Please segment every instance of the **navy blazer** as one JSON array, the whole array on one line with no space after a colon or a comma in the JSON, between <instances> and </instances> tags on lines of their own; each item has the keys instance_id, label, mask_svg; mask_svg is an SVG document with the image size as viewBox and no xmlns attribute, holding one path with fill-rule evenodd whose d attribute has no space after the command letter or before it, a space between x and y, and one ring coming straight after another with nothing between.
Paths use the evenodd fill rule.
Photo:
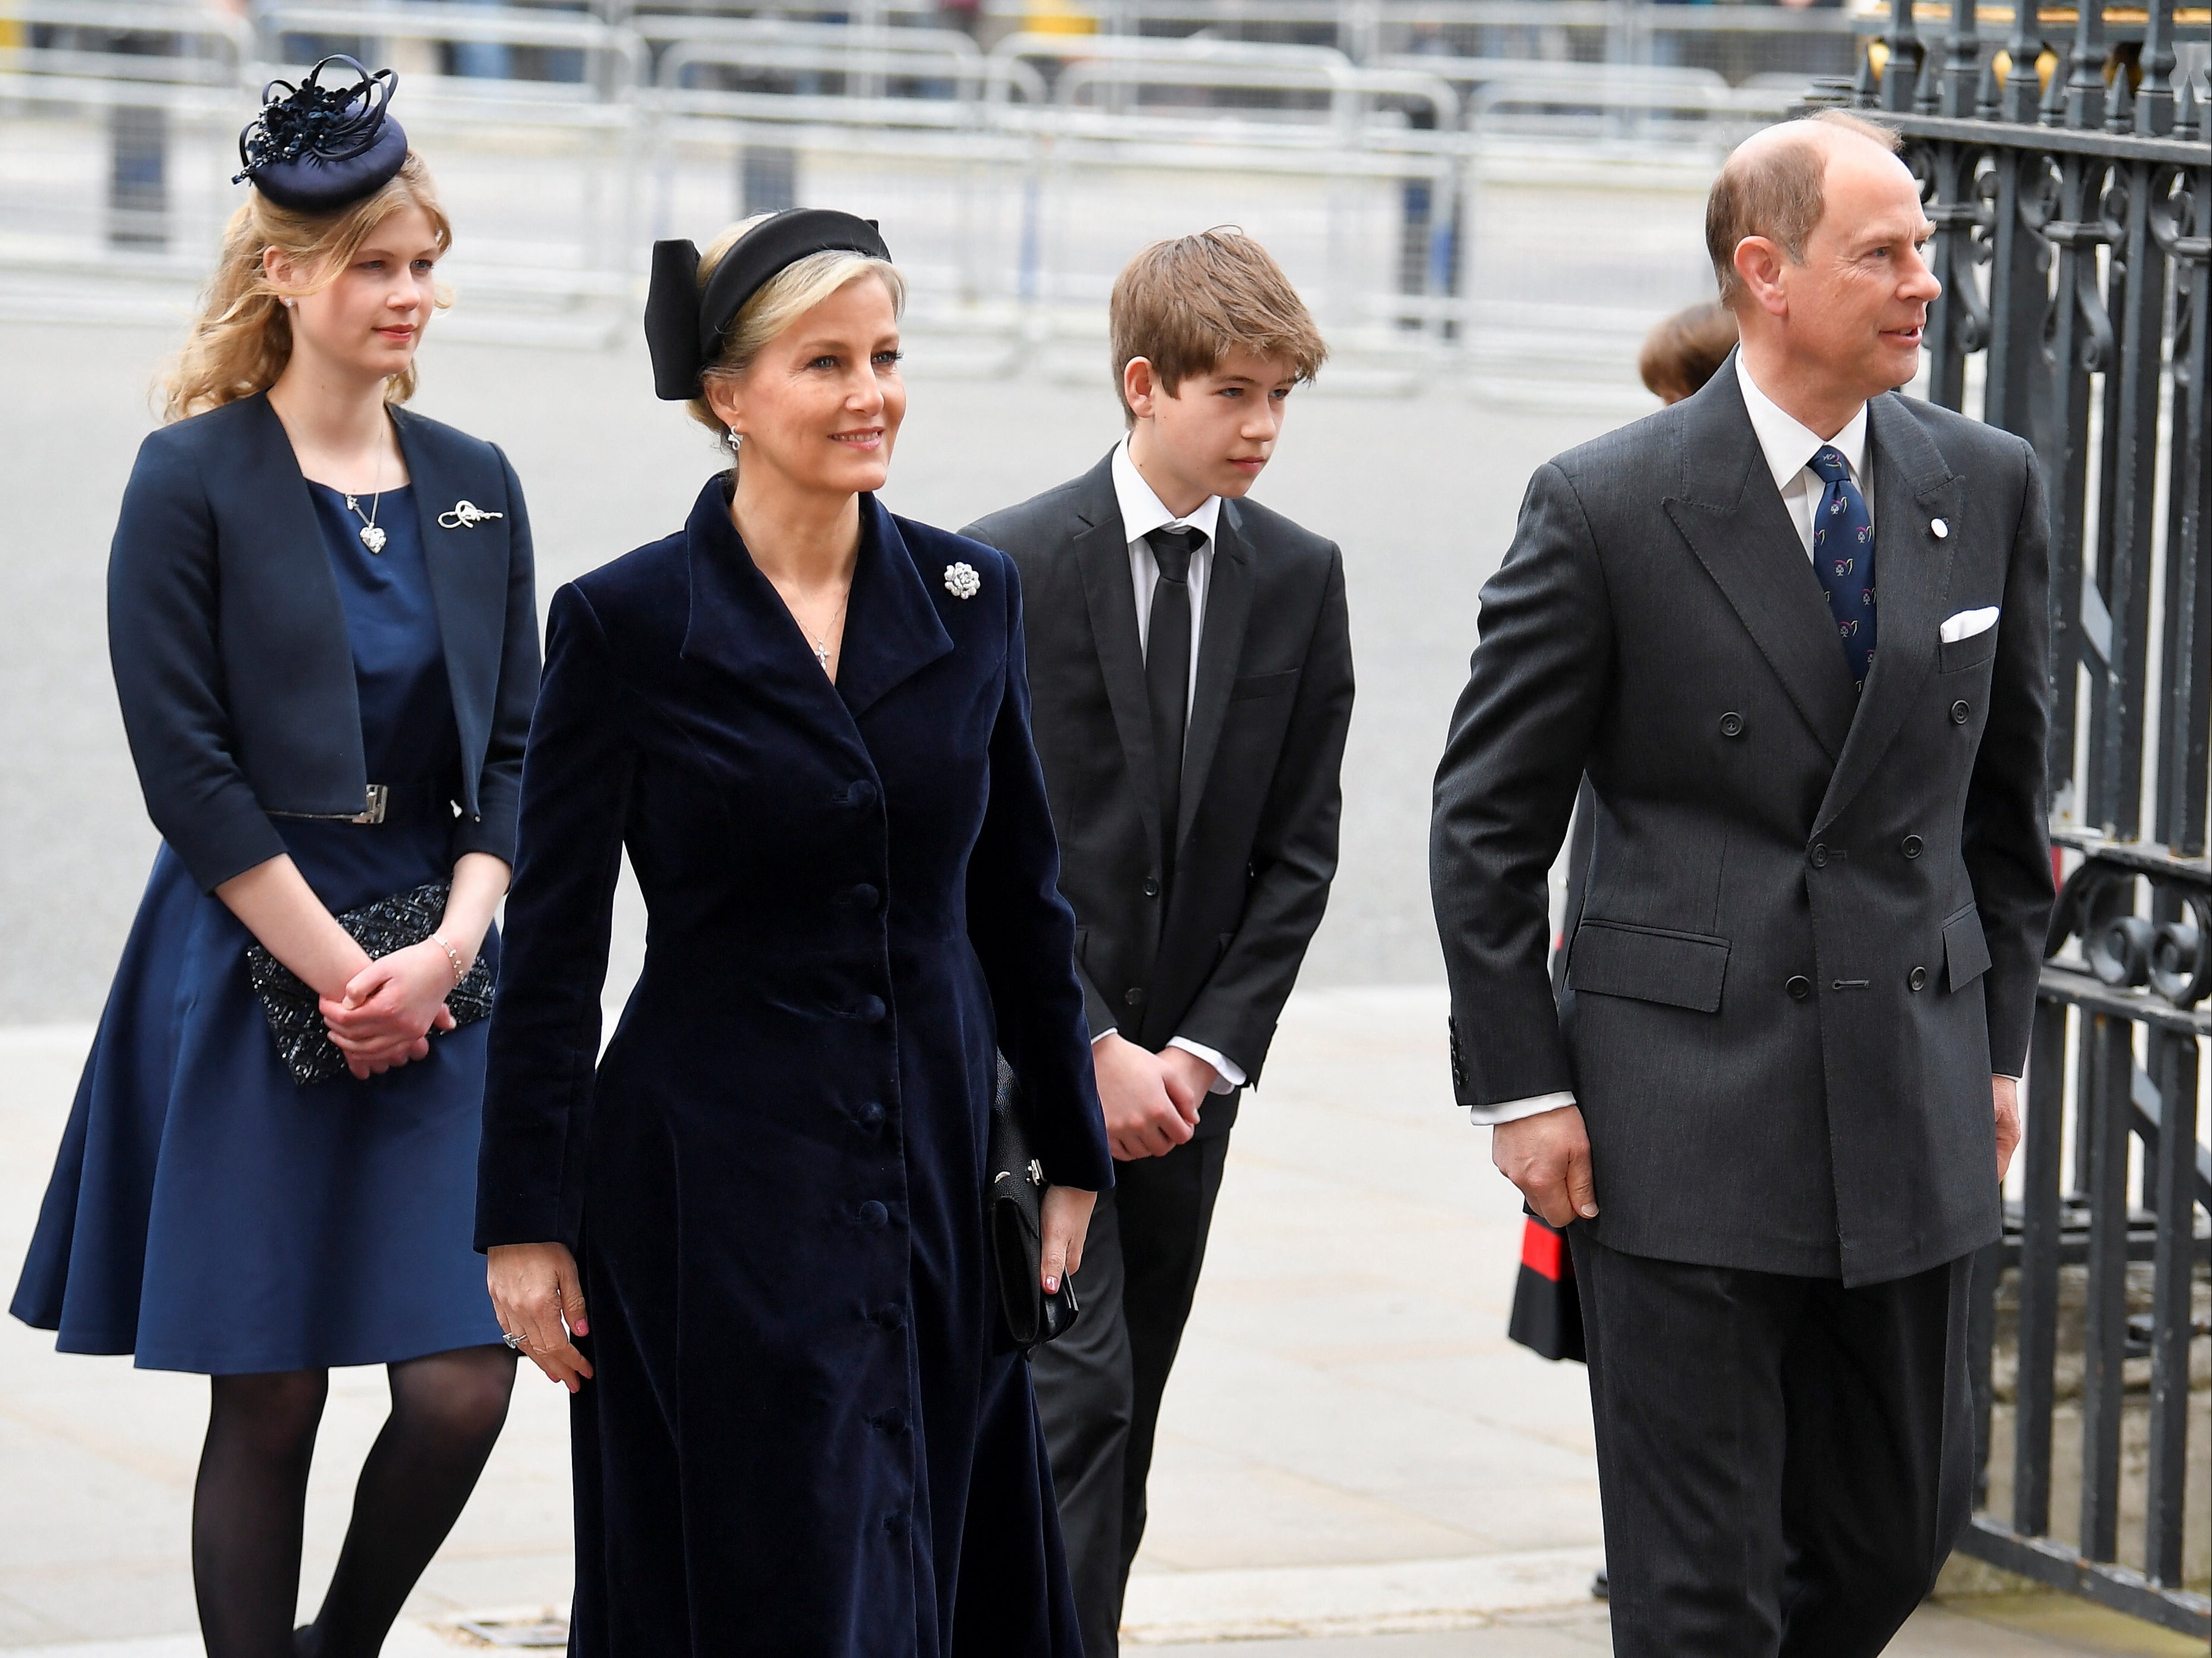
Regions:
<instances>
[{"instance_id":1,"label":"navy blazer","mask_svg":"<svg viewBox=\"0 0 2212 1658\"><path fill-rule=\"evenodd\" d=\"M155 432L144 440L125 492L109 565L109 647L126 731L152 821L204 890L287 852L270 815L345 817L362 812L373 779L367 776L347 623L310 496L289 440L265 394L256 394ZM513 862L522 754L540 671L532 544L520 483L496 446L398 408L392 414L414 489L458 726L463 773L453 854L479 850ZM493 517L465 523L453 509L465 500Z\"/></svg>"}]
</instances>

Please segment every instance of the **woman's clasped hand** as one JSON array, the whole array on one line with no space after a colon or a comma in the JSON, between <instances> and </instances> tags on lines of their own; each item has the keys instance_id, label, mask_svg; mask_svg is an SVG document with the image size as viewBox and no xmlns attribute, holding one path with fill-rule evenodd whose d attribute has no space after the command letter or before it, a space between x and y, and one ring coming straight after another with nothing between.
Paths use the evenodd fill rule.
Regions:
<instances>
[{"instance_id":1,"label":"woman's clasped hand","mask_svg":"<svg viewBox=\"0 0 2212 1658\"><path fill-rule=\"evenodd\" d=\"M321 997L319 1006L331 1039L356 1078L374 1075L427 1056L430 1031L450 1031L457 1026L445 999L459 980L454 958L435 940L428 939L369 962L347 982L341 998Z\"/></svg>"}]
</instances>

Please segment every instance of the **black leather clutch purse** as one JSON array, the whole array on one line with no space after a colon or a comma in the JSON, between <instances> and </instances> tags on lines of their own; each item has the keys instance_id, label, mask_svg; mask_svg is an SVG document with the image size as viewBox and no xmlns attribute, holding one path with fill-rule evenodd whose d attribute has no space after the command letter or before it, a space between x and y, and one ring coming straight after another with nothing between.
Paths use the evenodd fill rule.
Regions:
<instances>
[{"instance_id":1,"label":"black leather clutch purse","mask_svg":"<svg viewBox=\"0 0 2212 1658\"><path fill-rule=\"evenodd\" d=\"M282 1059L296 1085L304 1086L344 1072L344 1056L329 1038L316 993L256 942L246 950L249 975ZM440 925L450 893L450 883L437 880L339 914L335 918L374 959L428 939ZM446 1000L458 1027L482 1019L491 1011L492 975L482 954Z\"/></svg>"},{"instance_id":2,"label":"black leather clutch purse","mask_svg":"<svg viewBox=\"0 0 2212 1658\"><path fill-rule=\"evenodd\" d=\"M1047 1297L1042 1288L1042 1200L1046 1184L1041 1163L1034 1157L1026 1128L1021 1090L1007 1061L1000 1055L990 1128L984 1198L986 1231L999 1291L1000 1349L1028 1352L1067 1331L1080 1311L1069 1276L1063 1276L1056 1293Z\"/></svg>"}]
</instances>

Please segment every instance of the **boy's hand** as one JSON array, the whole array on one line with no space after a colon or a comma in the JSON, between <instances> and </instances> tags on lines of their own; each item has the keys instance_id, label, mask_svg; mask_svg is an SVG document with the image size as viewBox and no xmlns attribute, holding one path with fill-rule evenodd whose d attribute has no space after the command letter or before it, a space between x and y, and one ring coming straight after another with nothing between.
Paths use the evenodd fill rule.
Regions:
<instances>
[{"instance_id":1,"label":"boy's hand","mask_svg":"<svg viewBox=\"0 0 2212 1658\"><path fill-rule=\"evenodd\" d=\"M1176 1102L1163 1058L1113 1033L1092 1043L1095 1071L1112 1156L1124 1161L1162 1155L1192 1139L1196 1120L1195 1105L1187 1114ZM1176 1089L1185 1085L1178 1074Z\"/></svg>"}]
</instances>

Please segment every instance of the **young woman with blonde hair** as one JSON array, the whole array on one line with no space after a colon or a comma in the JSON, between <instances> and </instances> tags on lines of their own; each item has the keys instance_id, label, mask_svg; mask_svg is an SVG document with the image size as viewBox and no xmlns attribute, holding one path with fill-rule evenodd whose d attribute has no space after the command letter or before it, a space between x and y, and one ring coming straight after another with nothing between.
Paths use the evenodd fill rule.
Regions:
<instances>
[{"instance_id":1,"label":"young woman with blonde hair","mask_svg":"<svg viewBox=\"0 0 2212 1658\"><path fill-rule=\"evenodd\" d=\"M495 1011L478 1215L495 1303L532 1360L572 1388L577 1587L569 1649L578 1658L718 1658L738 1652L832 1658L1076 1658L1081 1650L1026 1363L994 1335L982 1206L997 1047L1021 1080L1043 1193L1039 1277L1017 1293L1054 1294L1078 1262L1095 1191L1111 1181L1051 823L1033 747L1015 567L991 548L891 514L878 501L908 400L898 370L900 277L872 224L839 212L795 210L740 228L701 255L686 241L659 246L646 321L659 397L688 402L737 454L699 493L683 530L590 573L554 596L544 690L530 741L506 974ZM626 848L650 914L643 975L602 1058L599 1020L615 877Z\"/></svg>"},{"instance_id":2,"label":"young woman with blonde hair","mask_svg":"<svg viewBox=\"0 0 2212 1658\"><path fill-rule=\"evenodd\" d=\"M125 727L161 847L87 1065L12 1310L71 1352L135 1353L138 1366L209 1374L212 1409L195 1496L191 1557L210 1658L373 1655L466 1498L503 1422L514 1370L470 1244L483 1077L493 914L509 878L520 761L538 670L531 544L520 486L495 446L404 410L450 232L426 169L386 112L392 77L337 58L272 98L240 141L249 196L233 219L207 303L167 386L170 423L147 438L126 492L110 562L110 644ZM361 1473L350 1529L319 1615L295 1634L306 1483L330 1366L386 1364L393 1409ZM334 63L360 82L323 85Z\"/></svg>"}]
</instances>

